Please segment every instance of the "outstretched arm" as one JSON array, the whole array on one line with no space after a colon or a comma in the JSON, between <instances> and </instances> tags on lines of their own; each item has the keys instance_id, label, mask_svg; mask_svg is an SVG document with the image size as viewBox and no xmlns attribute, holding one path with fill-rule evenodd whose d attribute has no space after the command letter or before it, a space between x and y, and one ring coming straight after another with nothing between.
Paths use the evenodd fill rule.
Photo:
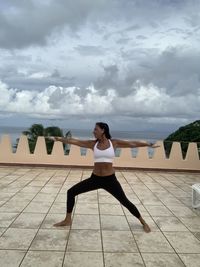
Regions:
<instances>
[{"instance_id":1,"label":"outstretched arm","mask_svg":"<svg viewBox=\"0 0 200 267\"><path fill-rule=\"evenodd\" d=\"M95 140L82 140L73 138L61 137L47 137L51 140L56 141L60 141L66 144L71 144L76 145L82 147L89 148L93 149L95 142Z\"/></svg>"},{"instance_id":2,"label":"outstretched arm","mask_svg":"<svg viewBox=\"0 0 200 267\"><path fill-rule=\"evenodd\" d=\"M115 145L115 147L124 148L128 148L141 147L148 146L154 148L159 147L158 145L156 146L152 144L154 143L143 142L131 140L126 140L116 139L112 139L112 140Z\"/></svg>"}]
</instances>

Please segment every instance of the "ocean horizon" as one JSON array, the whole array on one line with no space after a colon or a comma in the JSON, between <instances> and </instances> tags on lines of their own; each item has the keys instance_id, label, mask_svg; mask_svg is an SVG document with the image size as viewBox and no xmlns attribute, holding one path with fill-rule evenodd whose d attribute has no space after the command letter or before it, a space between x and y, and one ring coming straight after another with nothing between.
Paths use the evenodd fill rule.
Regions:
<instances>
[{"instance_id":1,"label":"ocean horizon","mask_svg":"<svg viewBox=\"0 0 200 267\"><path fill-rule=\"evenodd\" d=\"M116 130L112 130L111 133L112 138L127 139L143 140L153 142L163 140L172 132L162 131L132 131L125 130L127 131ZM9 134L11 138L12 144L16 144L16 139L20 137L23 131L28 130L29 127L22 127L4 126L0 126L0 138L5 134ZM76 138L85 139L93 139L94 137L91 129L67 129L60 127L63 131L64 136L69 130L70 130L72 135L72 137Z\"/></svg>"}]
</instances>

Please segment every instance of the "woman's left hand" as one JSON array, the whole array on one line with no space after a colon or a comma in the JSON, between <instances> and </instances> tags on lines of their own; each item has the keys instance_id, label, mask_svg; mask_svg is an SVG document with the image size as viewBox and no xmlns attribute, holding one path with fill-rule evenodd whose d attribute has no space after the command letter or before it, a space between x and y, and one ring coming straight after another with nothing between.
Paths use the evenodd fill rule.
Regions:
<instances>
[{"instance_id":1,"label":"woman's left hand","mask_svg":"<svg viewBox=\"0 0 200 267\"><path fill-rule=\"evenodd\" d=\"M160 145L153 145L150 147L155 148L160 147Z\"/></svg>"},{"instance_id":2,"label":"woman's left hand","mask_svg":"<svg viewBox=\"0 0 200 267\"><path fill-rule=\"evenodd\" d=\"M53 136L49 136L47 137L49 140L56 141L56 138Z\"/></svg>"},{"instance_id":3,"label":"woman's left hand","mask_svg":"<svg viewBox=\"0 0 200 267\"><path fill-rule=\"evenodd\" d=\"M149 146L153 148L161 147L159 146L161 145L156 145L152 143L150 143Z\"/></svg>"}]
</instances>

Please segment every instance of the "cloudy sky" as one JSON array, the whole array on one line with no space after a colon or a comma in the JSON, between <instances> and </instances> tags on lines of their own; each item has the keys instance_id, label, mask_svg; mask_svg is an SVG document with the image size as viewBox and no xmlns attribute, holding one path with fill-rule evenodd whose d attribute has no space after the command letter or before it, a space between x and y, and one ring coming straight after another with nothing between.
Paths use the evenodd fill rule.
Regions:
<instances>
[{"instance_id":1,"label":"cloudy sky","mask_svg":"<svg viewBox=\"0 0 200 267\"><path fill-rule=\"evenodd\" d=\"M42 123L46 125L57 125L63 127L84 128L93 127L93 122L101 120L107 122L112 128L122 130L159 130L173 129L199 119L200 107L200 0L59 0L55 1L51 0L0 0L0 125L28 126L34 123Z\"/></svg>"}]
</instances>

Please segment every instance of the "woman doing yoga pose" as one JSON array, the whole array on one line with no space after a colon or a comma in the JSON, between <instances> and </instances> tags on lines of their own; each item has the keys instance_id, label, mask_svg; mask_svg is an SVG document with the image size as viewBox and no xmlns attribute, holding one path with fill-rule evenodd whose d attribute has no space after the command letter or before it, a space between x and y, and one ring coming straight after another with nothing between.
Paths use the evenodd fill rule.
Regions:
<instances>
[{"instance_id":1,"label":"woman doing yoga pose","mask_svg":"<svg viewBox=\"0 0 200 267\"><path fill-rule=\"evenodd\" d=\"M60 141L67 144L71 144L92 149L94 153L94 168L92 172L90 177L79 182L68 189L67 194L66 212L66 216L64 220L58 223L54 224L54 226L64 226L72 224L71 214L75 203L75 196L82 193L102 188L107 191L111 194L137 218L138 218L142 225L145 232L150 232L151 230L147 223L145 222L136 206L127 198L120 184L115 175L115 172L112 163L115 155L114 148L125 148L140 147L144 146L159 147L150 143L134 141L129 141L117 139L112 139L109 130L109 126L105 123L101 122L97 122L94 129L93 133L96 139L97 140L81 140L73 138L53 137L50 138L55 141Z\"/></svg>"}]
</instances>

